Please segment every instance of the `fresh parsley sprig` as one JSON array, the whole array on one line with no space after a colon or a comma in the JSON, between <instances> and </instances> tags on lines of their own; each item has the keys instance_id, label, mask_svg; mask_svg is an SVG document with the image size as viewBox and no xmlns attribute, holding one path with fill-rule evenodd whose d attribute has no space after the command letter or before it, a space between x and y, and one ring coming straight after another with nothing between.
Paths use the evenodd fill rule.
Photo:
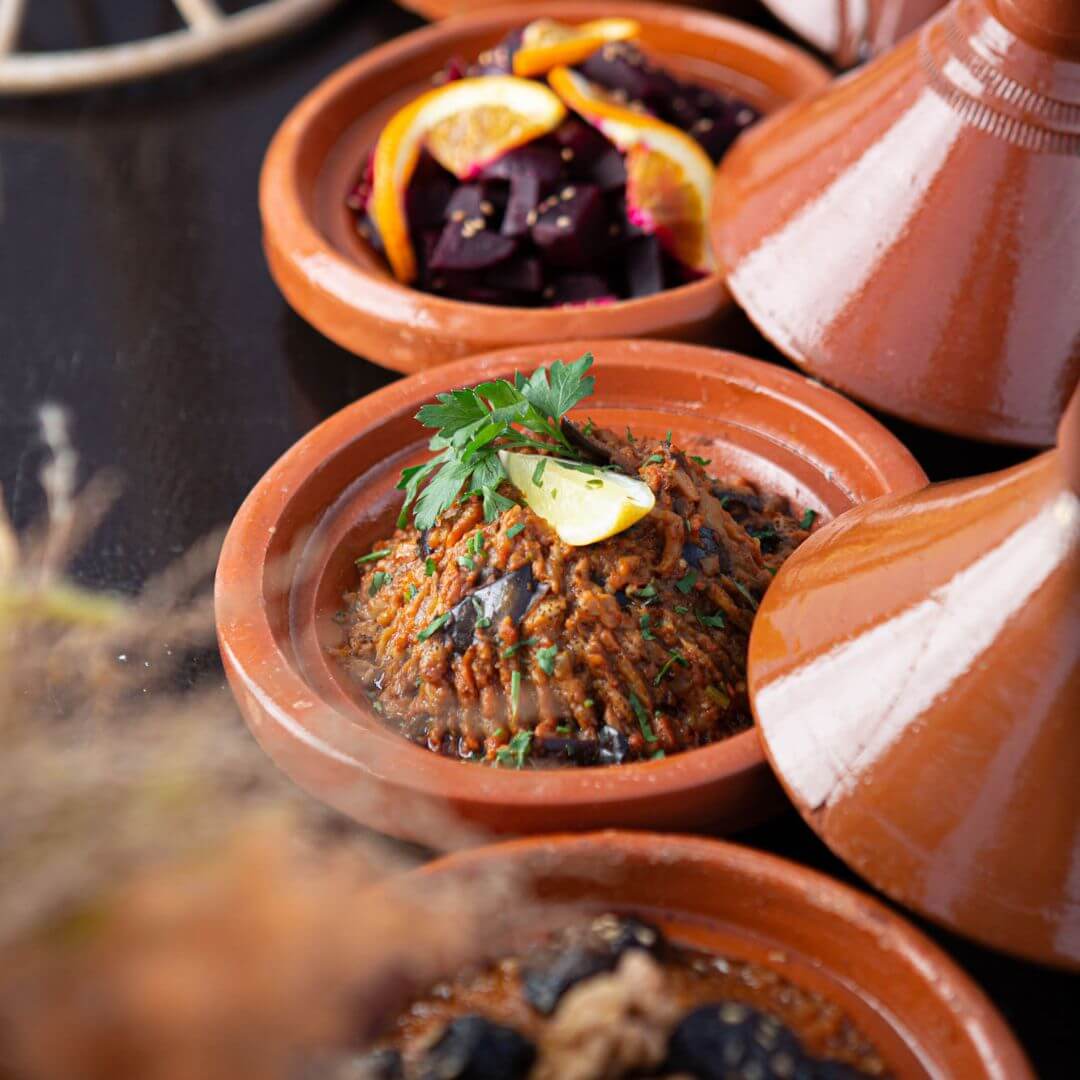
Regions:
<instances>
[{"instance_id":1,"label":"fresh parsley sprig","mask_svg":"<svg viewBox=\"0 0 1080 1080\"><path fill-rule=\"evenodd\" d=\"M463 492L483 498L485 521L492 521L515 504L496 490L507 476L497 455L498 449L523 448L558 451L560 455L580 460L580 455L561 431L560 421L568 411L593 392L595 378L587 373L594 360L588 353L569 364L558 361L534 371L528 379L516 372L513 382L497 380L437 395L437 404L425 405L415 419L436 432L428 445L437 455L425 464L404 469L398 487L406 493L398 523L401 527L408 523L410 512L418 529L430 528Z\"/></svg>"}]
</instances>

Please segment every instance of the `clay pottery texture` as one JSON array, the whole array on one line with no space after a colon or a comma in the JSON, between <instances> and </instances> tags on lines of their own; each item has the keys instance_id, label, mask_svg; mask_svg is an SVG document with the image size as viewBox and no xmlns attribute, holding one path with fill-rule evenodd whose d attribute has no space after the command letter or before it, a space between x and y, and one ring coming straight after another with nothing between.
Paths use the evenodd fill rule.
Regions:
<instances>
[{"instance_id":1,"label":"clay pottery texture","mask_svg":"<svg viewBox=\"0 0 1080 1080\"><path fill-rule=\"evenodd\" d=\"M714 192L713 237L731 291L763 333L798 364L853 396L916 423L973 438L1037 446L1048 446L1080 370L1080 5L1073 0L956 0L897 48L837 82L828 90L747 132L722 162Z\"/></svg>"},{"instance_id":2,"label":"clay pottery texture","mask_svg":"<svg viewBox=\"0 0 1080 1080\"><path fill-rule=\"evenodd\" d=\"M496 347L588 337L651 337L708 342L732 301L718 272L675 289L617 303L553 308L523 308L470 303L433 295L397 283L382 258L361 237L345 200L383 126L397 110L430 86L430 79L453 57L473 58L531 19L544 16L575 24L612 13L608 4L568 0L477 11L407 34L362 55L325 80L290 113L272 140L262 171L259 196L265 252L273 278L292 307L318 330L344 348L392 369L409 373ZM697 10L654 4L625 3L618 12L642 24L641 46L676 75L737 95L766 114L829 83L827 69L799 48L744 24Z\"/></svg>"},{"instance_id":3,"label":"clay pottery texture","mask_svg":"<svg viewBox=\"0 0 1080 1080\"><path fill-rule=\"evenodd\" d=\"M940 485L856 508L809 539L781 569L757 616L750 642L749 689L763 745L790 798L822 839L857 872L903 904L985 944L1038 961L1080 970L1080 595L1080 391L1066 413L1058 448L1001 473Z\"/></svg>"},{"instance_id":4,"label":"clay pottery texture","mask_svg":"<svg viewBox=\"0 0 1080 1080\"><path fill-rule=\"evenodd\" d=\"M472 884L505 876L526 884L543 901L556 904L559 921L575 908L594 914L615 909L658 923L673 942L737 960L765 965L803 990L813 991L836 1003L877 1048L891 1076L901 1080L947 1077L969 1080L1031 1080L1033 1074L1014 1038L978 988L940 949L884 905L807 867L754 850L713 840L661 834L606 832L574 836L551 836L482 847L440 859L390 884L405 896L442 895L436 887L458 880ZM493 931L485 942L492 956L521 950L522 933ZM397 987L397 1007L426 987L405 985ZM398 962L392 969L408 981L409 964Z\"/></svg>"},{"instance_id":5,"label":"clay pottery texture","mask_svg":"<svg viewBox=\"0 0 1080 1080\"><path fill-rule=\"evenodd\" d=\"M841 67L847 67L877 55L901 40L944 5L945 0L761 0L767 7L793 30L819 50L828 55Z\"/></svg>"},{"instance_id":6,"label":"clay pottery texture","mask_svg":"<svg viewBox=\"0 0 1080 1080\"><path fill-rule=\"evenodd\" d=\"M257 739L283 770L313 794L373 828L442 849L463 842L446 824L451 817L487 834L519 834L616 826L687 830L735 830L767 817L784 804L752 728L704 748L639 765L514 771L451 760L410 742L384 722L332 652L344 639L335 617L345 592L357 583L354 559L392 531L402 497L395 487L402 468L428 458L428 433L413 417L435 394L594 351L596 390L580 410L603 426L661 437L670 429L677 445L712 459L714 475L736 472L817 512L823 521L886 493L917 490L926 478L909 453L881 425L841 396L774 365L699 347L652 341L584 341L510 350L469 359L396 382L335 414L292 447L259 482L234 519L223 547L216 582L216 620L225 669L242 712Z\"/></svg>"}]
</instances>

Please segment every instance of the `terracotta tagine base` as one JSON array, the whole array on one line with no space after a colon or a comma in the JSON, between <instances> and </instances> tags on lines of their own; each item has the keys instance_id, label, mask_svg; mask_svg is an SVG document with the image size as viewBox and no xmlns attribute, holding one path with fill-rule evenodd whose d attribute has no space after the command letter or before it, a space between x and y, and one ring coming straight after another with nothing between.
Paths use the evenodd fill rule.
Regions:
<instances>
[{"instance_id":1,"label":"terracotta tagine base","mask_svg":"<svg viewBox=\"0 0 1080 1080\"><path fill-rule=\"evenodd\" d=\"M909 453L876 421L840 396L777 366L701 347L650 341L586 341L509 350L472 358L402 380L348 406L304 437L268 471L241 507L224 543L216 581L216 619L225 669L242 712L257 739L286 773L321 799L375 829L441 849L476 842L477 836L575 830L612 826L701 831L741 829L774 813L783 801L752 728L710 746L655 761L615 766L514 771L451 760L412 743L382 720L332 651L343 643L343 631L334 618L345 590L356 587L355 557L392 531L402 497L396 486L402 468L428 458L428 433L414 419L417 410L442 392L594 351L596 390L583 409L599 425L663 437L668 429L679 446L712 459L715 474L736 472L819 513L823 521L885 493L919 489L926 478ZM475 834L449 828L451 818Z\"/></svg>"},{"instance_id":2,"label":"terracotta tagine base","mask_svg":"<svg viewBox=\"0 0 1080 1080\"><path fill-rule=\"evenodd\" d=\"M865 402L917 423L975 439L1047 446L1080 372L1080 5L1073 0L955 0L937 17L886 55L746 133L722 162L714 194L713 239L733 295L766 336L802 367Z\"/></svg>"},{"instance_id":3,"label":"terracotta tagine base","mask_svg":"<svg viewBox=\"0 0 1080 1080\"><path fill-rule=\"evenodd\" d=\"M894 1080L952 1077L967 1080L1031 1080L1032 1073L1012 1035L979 989L942 951L884 905L803 866L757 851L717 841L670 835L608 832L574 836L552 836L485 847L441 859L390 884L405 897L442 895L441 886L477 887L477 882L514 882L525 894L556 905L557 918L564 921L574 909L593 914L614 909L658 922L672 941L736 960L768 966L802 990L815 992L836 1003L875 1046ZM426 986L409 984L407 957L382 966L395 973L394 989L372 991L383 1015L402 1006ZM494 919L483 943L488 956L510 955L522 947L520 928L501 931ZM462 956L444 972L448 976L476 957Z\"/></svg>"},{"instance_id":4,"label":"terracotta tagine base","mask_svg":"<svg viewBox=\"0 0 1080 1080\"><path fill-rule=\"evenodd\" d=\"M857 872L901 903L986 944L1038 961L1080 970L1080 781L1080 392L1076 393L1061 429L1060 448L998 474L941 485L856 508L809 539L783 566L759 610L750 641L749 688L764 747L787 792L811 827Z\"/></svg>"}]
</instances>

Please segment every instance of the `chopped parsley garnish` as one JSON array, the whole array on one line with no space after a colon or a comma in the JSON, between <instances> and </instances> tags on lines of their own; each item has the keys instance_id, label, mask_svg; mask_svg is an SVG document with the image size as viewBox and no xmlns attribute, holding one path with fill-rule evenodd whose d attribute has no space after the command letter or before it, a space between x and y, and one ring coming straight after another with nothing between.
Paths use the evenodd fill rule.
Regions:
<instances>
[{"instance_id":1,"label":"chopped parsley garnish","mask_svg":"<svg viewBox=\"0 0 1080 1080\"><path fill-rule=\"evenodd\" d=\"M538 649L535 654L539 665L544 672L548 675L553 675L554 671L554 665L558 650L557 646L554 646Z\"/></svg>"},{"instance_id":2,"label":"chopped parsley garnish","mask_svg":"<svg viewBox=\"0 0 1080 1080\"><path fill-rule=\"evenodd\" d=\"M672 667L673 665L677 663L685 667L689 667L689 661L677 650L670 650L670 654L668 659L662 667L654 680L654 686L659 686L664 677Z\"/></svg>"},{"instance_id":3,"label":"chopped parsley garnish","mask_svg":"<svg viewBox=\"0 0 1080 1080\"><path fill-rule=\"evenodd\" d=\"M669 429L666 434L665 440L664 441L667 446L670 446L672 441L672 431L673 430Z\"/></svg>"},{"instance_id":4,"label":"chopped parsley garnish","mask_svg":"<svg viewBox=\"0 0 1080 1080\"><path fill-rule=\"evenodd\" d=\"M809 530L812 526L817 515L816 511L812 509L807 509L804 513L799 523L801 529L805 530Z\"/></svg>"},{"instance_id":5,"label":"chopped parsley garnish","mask_svg":"<svg viewBox=\"0 0 1080 1080\"><path fill-rule=\"evenodd\" d=\"M650 629L650 617L648 613L643 613L640 618L639 623L642 635L645 640L654 640L655 636Z\"/></svg>"},{"instance_id":6,"label":"chopped parsley garnish","mask_svg":"<svg viewBox=\"0 0 1080 1080\"><path fill-rule=\"evenodd\" d=\"M527 379L518 372L512 382L502 379L437 395L437 404L424 405L415 417L422 425L436 430L429 446L437 455L424 464L404 469L398 487L406 495L398 521L403 528L411 515L418 529L431 527L442 512L452 506L463 491L482 497L485 520L492 521L516 503L497 492L507 475L498 457L498 449L553 449L574 460L581 456L561 431L561 417L593 391L594 377L586 374L594 360L589 353L569 364L558 361L537 370Z\"/></svg>"},{"instance_id":7,"label":"chopped parsley garnish","mask_svg":"<svg viewBox=\"0 0 1080 1080\"><path fill-rule=\"evenodd\" d=\"M587 708L592 708L595 703L592 698L588 698L583 701L583 706Z\"/></svg>"},{"instance_id":8,"label":"chopped parsley garnish","mask_svg":"<svg viewBox=\"0 0 1080 1080\"><path fill-rule=\"evenodd\" d=\"M483 551L484 547L484 537L483 533L478 531L470 536L466 543L466 547L470 554L477 555Z\"/></svg>"},{"instance_id":9,"label":"chopped parsley garnish","mask_svg":"<svg viewBox=\"0 0 1080 1080\"><path fill-rule=\"evenodd\" d=\"M696 455L689 455L690 460L698 464L703 467L707 466L711 463L711 459Z\"/></svg>"},{"instance_id":10,"label":"chopped parsley garnish","mask_svg":"<svg viewBox=\"0 0 1080 1080\"><path fill-rule=\"evenodd\" d=\"M586 482L586 486L590 488L603 488L603 481L599 479L591 479Z\"/></svg>"},{"instance_id":11,"label":"chopped parsley garnish","mask_svg":"<svg viewBox=\"0 0 1080 1080\"><path fill-rule=\"evenodd\" d=\"M425 574L429 577L435 575L437 569L435 559L430 557L425 560Z\"/></svg>"},{"instance_id":12,"label":"chopped parsley garnish","mask_svg":"<svg viewBox=\"0 0 1080 1080\"><path fill-rule=\"evenodd\" d=\"M727 693L713 685L706 687L706 696L726 710L731 704L730 698Z\"/></svg>"},{"instance_id":13,"label":"chopped parsley garnish","mask_svg":"<svg viewBox=\"0 0 1080 1080\"><path fill-rule=\"evenodd\" d=\"M506 746L500 748L496 753L496 762L500 765L512 764L515 768L520 769L524 767L525 760L530 752L533 735L532 731L520 731L515 734Z\"/></svg>"},{"instance_id":14,"label":"chopped parsley garnish","mask_svg":"<svg viewBox=\"0 0 1080 1080\"><path fill-rule=\"evenodd\" d=\"M746 529L748 535L759 540L759 541L768 539L777 538L778 534L773 526L767 526L761 529Z\"/></svg>"},{"instance_id":15,"label":"chopped parsley garnish","mask_svg":"<svg viewBox=\"0 0 1080 1080\"><path fill-rule=\"evenodd\" d=\"M511 712L515 719L518 715L519 710L521 679L520 671L515 669L512 673L511 678ZM511 745L513 744L513 740L511 740Z\"/></svg>"},{"instance_id":16,"label":"chopped parsley garnish","mask_svg":"<svg viewBox=\"0 0 1080 1080\"><path fill-rule=\"evenodd\" d=\"M594 421L589 417L583 429L583 435L588 436L593 432L595 426Z\"/></svg>"},{"instance_id":17,"label":"chopped parsley garnish","mask_svg":"<svg viewBox=\"0 0 1080 1080\"><path fill-rule=\"evenodd\" d=\"M370 597L374 597L391 579L391 575L383 571L376 571L372 577L368 592Z\"/></svg>"},{"instance_id":18,"label":"chopped parsley garnish","mask_svg":"<svg viewBox=\"0 0 1080 1080\"><path fill-rule=\"evenodd\" d=\"M357 566L368 563L377 561L382 558L392 553L392 549L380 549L372 552L355 560Z\"/></svg>"},{"instance_id":19,"label":"chopped parsley garnish","mask_svg":"<svg viewBox=\"0 0 1080 1080\"><path fill-rule=\"evenodd\" d=\"M665 753L663 749L659 749L650 756L650 760L662 760L666 757Z\"/></svg>"},{"instance_id":20,"label":"chopped parsley garnish","mask_svg":"<svg viewBox=\"0 0 1080 1080\"><path fill-rule=\"evenodd\" d=\"M525 530L525 523L519 522L507 529L507 537L512 539Z\"/></svg>"},{"instance_id":21,"label":"chopped parsley garnish","mask_svg":"<svg viewBox=\"0 0 1080 1080\"><path fill-rule=\"evenodd\" d=\"M631 429L627 425L626 430L627 441L632 444L636 441Z\"/></svg>"},{"instance_id":22,"label":"chopped parsley garnish","mask_svg":"<svg viewBox=\"0 0 1080 1080\"><path fill-rule=\"evenodd\" d=\"M414 599L417 594L416 586L410 583L407 587L406 594L407 592L407 598L410 600Z\"/></svg>"},{"instance_id":23,"label":"chopped parsley garnish","mask_svg":"<svg viewBox=\"0 0 1080 1080\"><path fill-rule=\"evenodd\" d=\"M491 626L491 619L486 616L482 602L475 596L471 598L476 617L475 620L475 626L479 628L487 628Z\"/></svg>"},{"instance_id":24,"label":"chopped parsley garnish","mask_svg":"<svg viewBox=\"0 0 1080 1080\"><path fill-rule=\"evenodd\" d=\"M539 643L539 638L535 637L530 637L508 646L503 649L501 654L503 658L508 658L514 655L523 648L531 646Z\"/></svg>"},{"instance_id":25,"label":"chopped parsley garnish","mask_svg":"<svg viewBox=\"0 0 1080 1080\"><path fill-rule=\"evenodd\" d=\"M542 478L546 467L547 461L547 457L541 457L534 469L532 476L532 483L538 487L542 487Z\"/></svg>"},{"instance_id":26,"label":"chopped parsley garnish","mask_svg":"<svg viewBox=\"0 0 1080 1080\"><path fill-rule=\"evenodd\" d=\"M557 734L564 735L569 735L572 729L567 725L557 725L556 730Z\"/></svg>"},{"instance_id":27,"label":"chopped parsley garnish","mask_svg":"<svg viewBox=\"0 0 1080 1080\"><path fill-rule=\"evenodd\" d=\"M644 737L647 742L653 742L657 741L657 737L653 732L648 714L641 702L633 692L629 692L629 700L640 728Z\"/></svg>"},{"instance_id":28,"label":"chopped parsley garnish","mask_svg":"<svg viewBox=\"0 0 1080 1080\"><path fill-rule=\"evenodd\" d=\"M645 460L643 464L646 465L659 463L663 463L665 459L663 455L659 454L650 454Z\"/></svg>"},{"instance_id":29,"label":"chopped parsley garnish","mask_svg":"<svg viewBox=\"0 0 1080 1080\"><path fill-rule=\"evenodd\" d=\"M723 628L725 625L725 620L722 612L718 611L712 615L705 615L698 613L696 617L699 623L703 626L709 628Z\"/></svg>"},{"instance_id":30,"label":"chopped parsley garnish","mask_svg":"<svg viewBox=\"0 0 1080 1080\"><path fill-rule=\"evenodd\" d=\"M685 595L689 594L698 578L698 573L695 569L690 569L685 576L676 583L675 587Z\"/></svg>"},{"instance_id":31,"label":"chopped parsley garnish","mask_svg":"<svg viewBox=\"0 0 1080 1080\"><path fill-rule=\"evenodd\" d=\"M648 604L657 599L658 593L654 583L650 582L647 586L636 590L633 595L635 599L640 599Z\"/></svg>"},{"instance_id":32,"label":"chopped parsley garnish","mask_svg":"<svg viewBox=\"0 0 1080 1080\"><path fill-rule=\"evenodd\" d=\"M418 640L425 641L443 627L449 620L451 616L451 612L444 612L431 621L418 635Z\"/></svg>"},{"instance_id":33,"label":"chopped parsley garnish","mask_svg":"<svg viewBox=\"0 0 1080 1080\"><path fill-rule=\"evenodd\" d=\"M470 571L475 570L475 561L469 556L459 556L457 560L459 566Z\"/></svg>"},{"instance_id":34,"label":"chopped parsley garnish","mask_svg":"<svg viewBox=\"0 0 1080 1080\"><path fill-rule=\"evenodd\" d=\"M691 609L683 605L676 605L673 610L678 614L684 614L688 613Z\"/></svg>"}]
</instances>

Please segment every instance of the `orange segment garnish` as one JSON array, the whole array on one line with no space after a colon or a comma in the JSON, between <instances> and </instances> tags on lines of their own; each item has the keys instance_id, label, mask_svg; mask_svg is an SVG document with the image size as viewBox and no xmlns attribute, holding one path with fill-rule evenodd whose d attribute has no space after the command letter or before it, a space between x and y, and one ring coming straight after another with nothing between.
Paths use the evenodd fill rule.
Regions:
<instances>
[{"instance_id":1,"label":"orange segment garnish","mask_svg":"<svg viewBox=\"0 0 1080 1080\"><path fill-rule=\"evenodd\" d=\"M634 39L640 35L640 24L629 18L601 18L573 27L548 18L540 18L528 24L523 31L521 43L513 58L513 72L519 76L534 76L546 73L554 67L574 65L586 59L594 52L606 44Z\"/></svg>"},{"instance_id":2,"label":"orange segment garnish","mask_svg":"<svg viewBox=\"0 0 1080 1080\"><path fill-rule=\"evenodd\" d=\"M549 73L548 81L564 103L599 130L626 156L628 214L634 223L657 235L663 245L682 263L703 274L716 269L707 231L707 214L711 196L714 167L708 155L691 136L649 114L633 110L615 100L610 93L567 67L556 68Z\"/></svg>"},{"instance_id":3,"label":"orange segment garnish","mask_svg":"<svg viewBox=\"0 0 1080 1080\"><path fill-rule=\"evenodd\" d=\"M372 194L369 212L382 239L387 259L396 278L406 284L414 280L418 271L411 243L405 205L406 190L425 146L438 162L461 180L467 180L487 164L511 150L555 129L565 116L565 107L557 96L541 83L511 76L488 76L456 80L423 94L394 115L380 134L374 153Z\"/></svg>"}]
</instances>

